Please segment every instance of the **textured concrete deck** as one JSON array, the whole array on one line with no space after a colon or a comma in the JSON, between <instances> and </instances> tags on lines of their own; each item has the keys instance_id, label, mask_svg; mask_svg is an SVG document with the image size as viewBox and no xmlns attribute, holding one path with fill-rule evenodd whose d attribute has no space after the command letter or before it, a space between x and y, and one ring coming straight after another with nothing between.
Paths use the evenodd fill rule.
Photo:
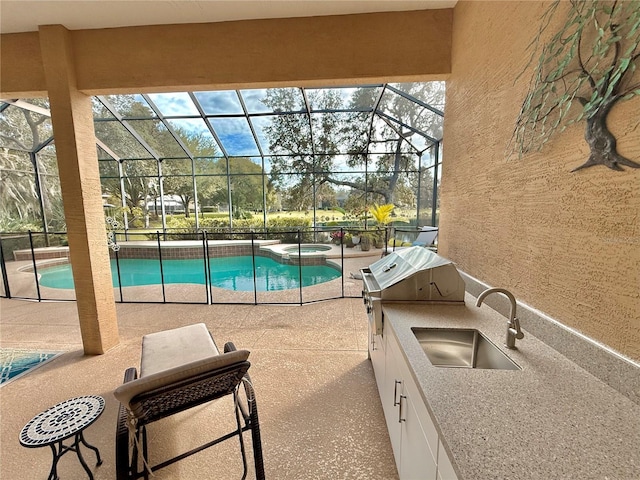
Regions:
<instances>
[{"instance_id":1,"label":"textured concrete deck","mask_svg":"<svg viewBox=\"0 0 640 480\"><path fill-rule=\"evenodd\" d=\"M60 401L79 395L98 394L106 399L106 411L86 432L87 441L99 447L105 464L95 468L91 451L86 456L97 480L115 478L114 446L117 403L110 392L121 383L124 370L139 363L141 335L198 322L206 323L220 347L227 340L251 351L251 375L257 394L267 479L395 479L397 475L372 369L366 350L366 317L360 299L341 299L298 306L117 304L121 344L101 356L83 356L75 303L42 303L0 299L0 346L66 351L61 356L28 374L0 388L0 479L45 479L51 464L50 448L28 449L19 446L18 432L33 416ZM154 463L199 444L225 428L232 416L229 404L223 400L158 422L148 429ZM241 469L238 441L230 440L156 473L155 479L241 478ZM79 479L87 477L71 451L59 463L58 471L61 479Z\"/></svg>"}]
</instances>

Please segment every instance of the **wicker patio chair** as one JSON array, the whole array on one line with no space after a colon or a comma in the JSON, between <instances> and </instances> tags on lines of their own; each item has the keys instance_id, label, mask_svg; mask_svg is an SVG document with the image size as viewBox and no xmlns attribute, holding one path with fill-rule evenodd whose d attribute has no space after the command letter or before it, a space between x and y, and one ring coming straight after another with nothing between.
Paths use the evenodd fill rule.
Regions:
<instances>
[{"instance_id":1,"label":"wicker patio chair","mask_svg":"<svg viewBox=\"0 0 640 480\"><path fill-rule=\"evenodd\" d=\"M242 479L247 477L247 458L243 437L244 432L251 431L256 480L265 479L257 406L255 394L248 372L250 364L247 360L249 351L239 350L230 342L224 345L224 353L214 355L174 368L154 373L138 378L136 368L126 369L123 384L113 393L120 402L116 432L116 462L117 480L133 480L143 477L148 480L150 472L158 470L224 441L238 436L244 469ZM150 466L146 428L150 423L227 395L232 395L237 429L191 450L152 466Z\"/></svg>"}]
</instances>

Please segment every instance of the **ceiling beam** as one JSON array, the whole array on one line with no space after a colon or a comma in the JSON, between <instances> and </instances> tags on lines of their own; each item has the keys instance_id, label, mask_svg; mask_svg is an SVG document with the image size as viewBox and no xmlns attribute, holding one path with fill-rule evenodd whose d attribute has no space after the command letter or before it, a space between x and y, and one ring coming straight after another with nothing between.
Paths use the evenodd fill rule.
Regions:
<instances>
[{"instance_id":1,"label":"ceiling beam","mask_svg":"<svg viewBox=\"0 0 640 480\"><path fill-rule=\"evenodd\" d=\"M70 30L70 39L73 47L77 88L86 95L101 95L122 93L143 93L293 86L311 86L352 85L392 82L445 80L451 71L451 56L453 9L328 16L235 21L231 22L170 25L159 25L90 30ZM2 34L0 40L0 98L25 98L27 91L30 95L46 96L46 85L37 31L26 34Z\"/></svg>"}]
</instances>

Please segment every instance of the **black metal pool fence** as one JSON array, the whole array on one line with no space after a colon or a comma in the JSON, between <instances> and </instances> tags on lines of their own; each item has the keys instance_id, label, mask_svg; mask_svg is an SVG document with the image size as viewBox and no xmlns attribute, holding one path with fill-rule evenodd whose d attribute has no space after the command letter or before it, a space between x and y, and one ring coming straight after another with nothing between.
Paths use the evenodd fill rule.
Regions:
<instances>
[{"instance_id":1,"label":"black metal pool fence","mask_svg":"<svg viewBox=\"0 0 640 480\"><path fill-rule=\"evenodd\" d=\"M390 228L379 228L371 230L346 227L324 227L289 230L240 231L236 230L187 232L170 230L151 232L109 231L104 245L116 267L111 269L117 280L114 292L116 302L123 303L278 304L300 304L332 299L360 297L360 285L353 285L353 273L365 262L380 259L381 251L372 247L381 248L387 244ZM2 278L0 297L42 301L75 301L75 289L42 288L39 280L42 269L70 262L66 232L30 232L0 232L0 266ZM211 258L250 254L253 267L253 291L220 290L211 284ZM256 256L270 257L281 263L298 266L298 288L273 291L260 291L257 286ZM122 287L120 263L123 258L137 258L158 259L161 283L140 287ZM166 261L184 258L199 259L202 263L205 284L170 284L165 282L164 266ZM340 271L339 281L333 281L311 287L303 287L303 265L327 265ZM314 245L323 250L332 244L331 251L314 251ZM362 251L372 246L371 257ZM345 288L345 277L349 282L349 288Z\"/></svg>"}]
</instances>

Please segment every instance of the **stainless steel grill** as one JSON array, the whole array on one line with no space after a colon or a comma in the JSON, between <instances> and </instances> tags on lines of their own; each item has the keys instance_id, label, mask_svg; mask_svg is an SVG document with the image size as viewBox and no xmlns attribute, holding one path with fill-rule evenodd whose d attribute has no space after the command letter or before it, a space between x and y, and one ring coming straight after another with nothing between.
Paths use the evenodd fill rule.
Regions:
<instances>
[{"instance_id":1,"label":"stainless steel grill","mask_svg":"<svg viewBox=\"0 0 640 480\"><path fill-rule=\"evenodd\" d=\"M416 246L396 251L372 264L367 268L361 270L363 281L363 297L372 326L376 334L382 334L382 301L396 302L401 301L436 303L464 304L465 284L452 261L438 255L425 247Z\"/></svg>"}]
</instances>

